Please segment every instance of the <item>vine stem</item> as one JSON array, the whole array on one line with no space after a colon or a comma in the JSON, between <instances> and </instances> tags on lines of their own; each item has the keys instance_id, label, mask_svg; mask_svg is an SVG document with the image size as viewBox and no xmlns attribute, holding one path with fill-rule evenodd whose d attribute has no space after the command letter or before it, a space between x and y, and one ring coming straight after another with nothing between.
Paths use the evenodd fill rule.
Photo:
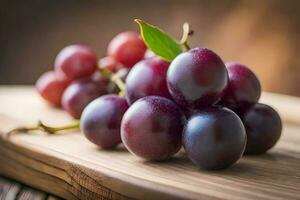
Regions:
<instances>
[{"instance_id":1,"label":"vine stem","mask_svg":"<svg viewBox=\"0 0 300 200\"><path fill-rule=\"evenodd\" d=\"M56 127L47 125L40 121L38 121L37 125L32 127L18 127L13 129L6 133L7 137L9 137L12 135L20 133L30 133L33 131L41 131L45 132L49 134L55 134L61 131L70 130L74 130L79 129L80 125L80 120L76 120L70 124L63 126L58 126Z\"/></svg>"},{"instance_id":2,"label":"vine stem","mask_svg":"<svg viewBox=\"0 0 300 200\"><path fill-rule=\"evenodd\" d=\"M185 22L183 25L183 33L182 37L180 41L180 44L184 46L187 49L185 50L189 50L191 49L188 43L188 36L194 33L192 32L194 31L190 31L189 24L190 23Z\"/></svg>"}]
</instances>

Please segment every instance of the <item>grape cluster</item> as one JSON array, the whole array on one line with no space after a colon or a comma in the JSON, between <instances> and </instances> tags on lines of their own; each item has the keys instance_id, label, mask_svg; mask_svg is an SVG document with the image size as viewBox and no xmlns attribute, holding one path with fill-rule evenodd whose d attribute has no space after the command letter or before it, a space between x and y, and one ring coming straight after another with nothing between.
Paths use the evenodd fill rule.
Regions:
<instances>
[{"instance_id":1,"label":"grape cluster","mask_svg":"<svg viewBox=\"0 0 300 200\"><path fill-rule=\"evenodd\" d=\"M114 73L117 73L123 69L131 68L134 64L143 59L146 49L145 45L139 34L132 32L124 32L113 38L108 47L108 56L102 58L98 60L96 54L88 47L84 45L71 45L64 48L57 55L54 62L54 71L47 72L40 77L37 82L36 85L37 90L42 97L51 104L55 106L60 106L73 117L78 119L80 118L84 108L93 100L103 95L117 92L111 84L108 78L99 72L97 68L104 69Z\"/></svg>"},{"instance_id":2,"label":"grape cluster","mask_svg":"<svg viewBox=\"0 0 300 200\"><path fill-rule=\"evenodd\" d=\"M275 110L266 105L258 103L261 92L261 85L255 74L246 66L238 63L230 62L225 64L221 58L212 50L205 48L193 48L181 53L169 62L153 53L145 44L140 35L134 32L123 32L114 37L108 46L107 55L99 60L91 49L82 45L71 45L61 50L55 60L55 71L44 74L37 82L36 87L41 96L53 105L60 106L72 116L80 119L80 126L81 130L88 140L102 148L112 148L121 143L132 153L146 160L164 160L168 159L178 152L183 145L188 157L199 167L208 170L226 168L237 162L243 154L259 154L265 152L275 145L281 135L282 125L280 117ZM125 84L120 77L120 71L125 70L130 71L124 75ZM118 96L116 88L115 83L121 91Z\"/></svg>"}]
</instances>

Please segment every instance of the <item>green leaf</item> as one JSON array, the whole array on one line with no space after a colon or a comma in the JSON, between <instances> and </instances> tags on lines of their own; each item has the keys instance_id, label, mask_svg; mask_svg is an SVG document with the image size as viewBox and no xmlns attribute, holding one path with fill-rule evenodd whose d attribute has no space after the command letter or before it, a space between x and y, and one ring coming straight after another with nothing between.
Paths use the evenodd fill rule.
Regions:
<instances>
[{"instance_id":1,"label":"green leaf","mask_svg":"<svg viewBox=\"0 0 300 200\"><path fill-rule=\"evenodd\" d=\"M149 49L162 58L167 61L172 61L176 56L182 52L182 49L180 44L179 44L166 33L158 28L143 21L139 19L135 19L135 21L139 24L141 35L145 43Z\"/></svg>"}]
</instances>

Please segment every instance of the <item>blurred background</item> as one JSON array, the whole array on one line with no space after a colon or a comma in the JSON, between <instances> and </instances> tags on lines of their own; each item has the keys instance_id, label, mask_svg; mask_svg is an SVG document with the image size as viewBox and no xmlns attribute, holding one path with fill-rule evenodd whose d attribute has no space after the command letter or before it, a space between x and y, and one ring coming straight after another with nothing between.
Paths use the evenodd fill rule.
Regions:
<instances>
[{"instance_id":1,"label":"blurred background","mask_svg":"<svg viewBox=\"0 0 300 200\"><path fill-rule=\"evenodd\" d=\"M24 1L10 0L0 0L0 84L33 84L42 73L53 68L53 61L58 51L67 45L77 43L88 45L96 51L99 57L106 55L106 47L111 38L121 31L132 30L138 31L137 25L133 22L133 18L140 18L160 27L178 39L181 37L183 22L188 21L195 33L190 39L191 46L209 47L216 52L226 61L237 61L248 65L260 78L264 90L300 96L300 40L300 1L294 0L283 1L279 0L225 0L221 1L201 0L129 0L123 1L109 0L28 0Z\"/></svg>"}]
</instances>

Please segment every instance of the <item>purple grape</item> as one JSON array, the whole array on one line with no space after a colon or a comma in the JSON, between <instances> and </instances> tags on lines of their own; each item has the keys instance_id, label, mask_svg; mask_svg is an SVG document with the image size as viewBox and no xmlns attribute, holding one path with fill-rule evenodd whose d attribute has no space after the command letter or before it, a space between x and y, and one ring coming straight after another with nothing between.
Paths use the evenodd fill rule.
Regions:
<instances>
[{"instance_id":1,"label":"purple grape","mask_svg":"<svg viewBox=\"0 0 300 200\"><path fill-rule=\"evenodd\" d=\"M120 143L121 143L120 130L120 126L122 118L124 114L128 107L126 99L117 95L104 95L94 100L86 106L82 114L80 127L85 136L88 140L102 148L110 148L114 147Z\"/></svg>"},{"instance_id":2,"label":"purple grape","mask_svg":"<svg viewBox=\"0 0 300 200\"><path fill-rule=\"evenodd\" d=\"M202 48L196 48L180 54L176 57L171 63L167 73L167 82L169 91L173 98L181 107L186 108L194 109L201 108L215 104L221 97L223 91L226 87L228 80L228 76L226 68L223 62L219 56L212 51L208 49Z\"/></svg>"},{"instance_id":3,"label":"purple grape","mask_svg":"<svg viewBox=\"0 0 300 200\"><path fill-rule=\"evenodd\" d=\"M166 82L166 76L167 70L169 66L169 63L157 57L153 57L148 59L140 61L132 68L127 77L126 82L126 98L129 103L130 104L143 97L152 95L165 97L167 98L171 98L170 94L169 94Z\"/></svg>"},{"instance_id":4,"label":"purple grape","mask_svg":"<svg viewBox=\"0 0 300 200\"><path fill-rule=\"evenodd\" d=\"M184 117L177 105L167 98L155 96L149 96L140 99L133 104L131 106L126 112L122 120L121 127L121 137L124 144L129 151L138 156L147 160L164 160L168 159L177 152L178 152L181 147L182 141L182 131L184 123Z\"/></svg>"},{"instance_id":5,"label":"purple grape","mask_svg":"<svg viewBox=\"0 0 300 200\"><path fill-rule=\"evenodd\" d=\"M282 123L280 117L276 111L268 105L258 103L246 108L240 108L237 112L241 118L243 122L246 129L247 137L247 143L246 147L245 154L259 154L263 153L267 151L275 145L279 139L281 135L282 129Z\"/></svg>"},{"instance_id":6,"label":"purple grape","mask_svg":"<svg viewBox=\"0 0 300 200\"><path fill-rule=\"evenodd\" d=\"M183 132L183 145L188 157L199 167L208 170L224 169L234 164L243 154L246 144L246 136L245 129L241 120L234 112L226 108L216 107L203 109L192 116L188 121Z\"/></svg>"},{"instance_id":7,"label":"purple grape","mask_svg":"<svg viewBox=\"0 0 300 200\"><path fill-rule=\"evenodd\" d=\"M75 118L80 118L82 112L88 103L100 96L107 93L105 87L103 87L89 78L85 78L72 82L66 89L62 97L62 106L65 111Z\"/></svg>"},{"instance_id":8,"label":"purple grape","mask_svg":"<svg viewBox=\"0 0 300 200\"><path fill-rule=\"evenodd\" d=\"M227 87L224 92L224 95L221 100L219 104L230 108L241 107L249 105L255 103L257 103L260 97L261 93L261 86L259 81L254 73L248 68L244 65L232 62L226 64L229 76L229 81Z\"/></svg>"}]
</instances>

